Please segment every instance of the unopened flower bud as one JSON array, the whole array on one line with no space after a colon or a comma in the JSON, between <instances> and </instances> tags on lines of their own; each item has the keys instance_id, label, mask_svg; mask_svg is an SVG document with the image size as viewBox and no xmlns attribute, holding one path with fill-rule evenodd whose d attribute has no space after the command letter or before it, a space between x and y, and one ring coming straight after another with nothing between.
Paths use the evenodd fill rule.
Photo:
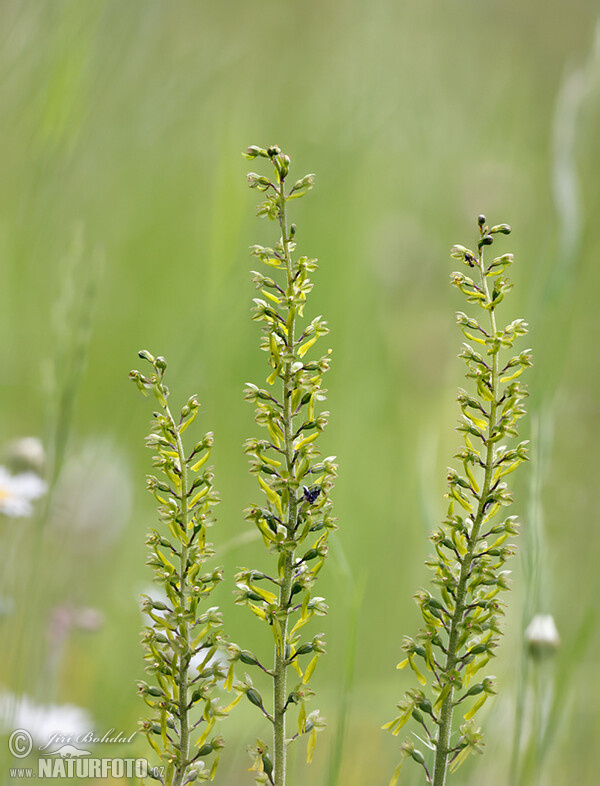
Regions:
<instances>
[{"instance_id":1,"label":"unopened flower bud","mask_svg":"<svg viewBox=\"0 0 600 786\"><path fill-rule=\"evenodd\" d=\"M253 688L249 688L246 694L249 701L256 706L262 709L263 705L262 697L260 695L257 690Z\"/></svg>"},{"instance_id":2,"label":"unopened flower bud","mask_svg":"<svg viewBox=\"0 0 600 786\"><path fill-rule=\"evenodd\" d=\"M560 644L560 638L552 615L548 614L537 614L531 621L525 632L525 637L530 655L535 659L541 659L554 653Z\"/></svg>"},{"instance_id":3,"label":"unopened flower bud","mask_svg":"<svg viewBox=\"0 0 600 786\"><path fill-rule=\"evenodd\" d=\"M249 665L258 665L258 661L256 657L253 653L247 650L241 650L239 654L239 658L244 664Z\"/></svg>"},{"instance_id":4,"label":"unopened flower bud","mask_svg":"<svg viewBox=\"0 0 600 786\"><path fill-rule=\"evenodd\" d=\"M259 156L264 157L268 157L268 152L260 147L252 145L248 147L246 153L243 154L245 158L249 159L253 159Z\"/></svg>"},{"instance_id":5,"label":"unopened flower bud","mask_svg":"<svg viewBox=\"0 0 600 786\"><path fill-rule=\"evenodd\" d=\"M490 234L501 233L507 235L511 233L511 227L507 224L494 225L490 230Z\"/></svg>"}]
</instances>

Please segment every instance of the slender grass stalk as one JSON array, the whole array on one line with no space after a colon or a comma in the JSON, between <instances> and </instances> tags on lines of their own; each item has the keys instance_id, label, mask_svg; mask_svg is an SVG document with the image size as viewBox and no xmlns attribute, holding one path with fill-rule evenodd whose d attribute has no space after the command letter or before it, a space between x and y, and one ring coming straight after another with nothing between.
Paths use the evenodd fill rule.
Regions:
<instances>
[{"instance_id":1,"label":"slender grass stalk","mask_svg":"<svg viewBox=\"0 0 600 786\"><path fill-rule=\"evenodd\" d=\"M267 380L269 387L278 382L281 394L247 384L245 398L256 405L256 421L268 430L268 440L249 439L244 447L252 459L251 469L266 497L265 505L249 507L245 517L257 527L269 552L276 556L276 568L270 573L244 568L237 576L237 602L246 605L270 629L274 644L273 667L265 667L250 650L234 650L234 656L245 664L258 668L272 680L272 712L265 709L263 697L249 676L235 688L262 712L272 726L272 754L261 739L252 750L257 783L286 786L287 744L303 735L308 734L307 760L311 761L317 732L325 725L317 710L307 715L304 703L313 695L307 684L325 647L321 635L301 643L300 631L313 616L327 613L323 598L311 597L311 589L327 555L327 536L334 527L329 496L336 470L332 456L320 462L315 441L326 426L328 413L316 414L316 405L323 400L322 378L329 365L329 354L311 362L304 357L328 328L320 315L302 328L300 324L306 299L313 286L307 275L317 269L316 260L305 257L294 259L296 226L288 223L287 202L306 194L313 186L314 176L306 175L288 188L286 182L291 160L274 145L267 150L250 146L246 158L267 158L276 170L274 179L253 173L248 176L250 186L268 194L257 213L278 222L280 237L274 248L254 246L251 253L274 272L279 271L279 281L254 270L254 280L265 299L255 299L254 319L263 323L263 348L268 354L272 370ZM297 729L288 737L287 716L292 706L298 706ZM297 680L290 690L289 669L293 669ZM303 655L313 655L306 668L300 665ZM268 582L276 591L264 590L259 583ZM312 534L317 533L311 545L301 553Z\"/></svg>"},{"instance_id":2,"label":"slender grass stalk","mask_svg":"<svg viewBox=\"0 0 600 786\"><path fill-rule=\"evenodd\" d=\"M153 372L147 377L134 370L130 375L143 393L153 392L162 411L155 412L152 431L146 444L157 452L153 462L164 478L148 475L148 488L158 501L163 531L151 530L147 539L150 552L149 565L154 568L156 581L162 585L165 600L144 596L142 607L152 622L145 630L143 642L146 650L146 671L154 677L154 684L139 682L138 691L154 714L139 723L151 746L165 764L165 776L155 776L166 786L182 786L193 781L213 780L223 743L222 737L211 736L217 720L227 714L229 708L222 709L214 695L217 683L226 676L217 652L223 640L221 615L215 606L202 611L199 607L222 579L222 571L218 568L206 573L201 572L202 565L214 554L206 540L207 527L213 522L211 509L219 500L213 489L213 473L205 468L213 441L212 434L206 434L187 455L181 435L195 420L199 407L196 397L192 396L182 408L179 419L174 417L168 403L169 392L164 382L166 362L144 350L139 355L151 364ZM209 769L204 763L204 758L217 753ZM195 730L200 736L192 741Z\"/></svg>"},{"instance_id":3,"label":"slender grass stalk","mask_svg":"<svg viewBox=\"0 0 600 786\"><path fill-rule=\"evenodd\" d=\"M517 436L516 421L526 413L520 403L527 393L516 379L532 361L528 350L503 363L500 350L512 347L516 338L528 332L526 323L519 319L498 330L495 311L513 285L502 274L514 262L511 254L502 255L486 265L483 252L499 234L508 234L511 228L504 224L488 228L484 216L479 216L478 254L462 246L454 246L451 254L477 273L477 282L460 272L451 274L452 283L466 296L467 302L477 304L486 314L486 327L460 311L456 319L466 337L486 348L485 357L466 343L460 356L467 364L467 377L475 382L475 396L461 389L457 394L462 417L458 428L465 442L455 457L461 462L464 474L448 469L448 515L443 525L430 536L436 553L426 564L434 571L434 592L423 590L414 595L426 625L415 639L406 638L403 646L408 656L398 667L410 666L422 687L429 683L416 664L419 659L431 675L431 699L421 690L409 690L398 706L401 714L383 727L397 734L412 717L427 735L421 740L431 753L426 757L409 739L401 747L403 758L390 783L396 784L403 761L410 757L422 766L426 781L434 786L445 786L449 772L456 770L472 752L482 752L482 735L471 721L488 697L496 692L492 675L471 685L474 675L490 661L500 636L499 619L504 610L497 594L508 587L506 572L502 568L515 549L505 541L517 532L516 517L510 516L499 524L491 522L502 507L513 501L503 478L527 458L527 442L520 442L514 449L498 443L505 438ZM465 712L457 740L453 740L455 709L477 696L475 703Z\"/></svg>"},{"instance_id":4,"label":"slender grass stalk","mask_svg":"<svg viewBox=\"0 0 600 786\"><path fill-rule=\"evenodd\" d=\"M46 404L45 465L43 470L48 489L38 510L35 532L22 534L32 540L25 548L28 558L4 562L19 567L14 577L6 570L0 582L0 593L7 597L14 596L22 606L13 616L10 636L12 645L5 657L5 672L11 675L11 684L17 692L29 692L45 702L51 699L48 693L51 684L43 664L47 656L46 647L40 646L39 631L47 622L49 610L56 601L55 588L50 575L57 567L48 558L48 538L53 538L48 527L58 481L63 467L73 423L74 409L86 365L101 272L101 256L97 250L89 253L82 228L74 232L71 247L60 260L57 292L50 314L52 356L45 369L44 400Z\"/></svg>"},{"instance_id":5,"label":"slender grass stalk","mask_svg":"<svg viewBox=\"0 0 600 786\"><path fill-rule=\"evenodd\" d=\"M73 412L79 388L85 371L102 268L102 255L97 249L88 254L82 228L75 235L72 249L61 262L61 274L62 290L53 310L53 318L55 355L49 375L50 389L48 398L50 403L48 444L49 482L49 493L46 499L46 516L51 505L55 488L65 460L73 419Z\"/></svg>"},{"instance_id":6,"label":"slender grass stalk","mask_svg":"<svg viewBox=\"0 0 600 786\"><path fill-rule=\"evenodd\" d=\"M343 676L337 714L338 721L334 740L331 750L327 780L327 786L339 786L343 758L345 741L356 670L356 659L358 640L358 628L361 609L365 588L364 577L357 585L348 569L347 575L344 571L344 586L348 587L349 605L347 616L346 640L344 650Z\"/></svg>"}]
</instances>

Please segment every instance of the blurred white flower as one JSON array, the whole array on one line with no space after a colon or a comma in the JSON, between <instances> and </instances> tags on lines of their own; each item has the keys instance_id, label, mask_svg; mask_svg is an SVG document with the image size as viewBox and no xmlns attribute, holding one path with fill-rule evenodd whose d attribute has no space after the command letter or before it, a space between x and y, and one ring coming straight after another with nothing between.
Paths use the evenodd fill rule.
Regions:
<instances>
[{"instance_id":1,"label":"blurred white flower","mask_svg":"<svg viewBox=\"0 0 600 786\"><path fill-rule=\"evenodd\" d=\"M149 599L163 603L166 605L170 604L168 598L164 589L156 584L146 583L139 589L142 591L134 593L140 607L145 624L152 624L143 609L144 600ZM163 611L155 609L153 613L160 617L164 615Z\"/></svg>"},{"instance_id":2,"label":"blurred white flower","mask_svg":"<svg viewBox=\"0 0 600 786\"><path fill-rule=\"evenodd\" d=\"M76 558L95 559L111 549L130 517L132 492L128 465L115 444L105 440L90 440L65 463L53 497L50 524L50 529L61 541L64 554L70 559Z\"/></svg>"},{"instance_id":3,"label":"blurred white flower","mask_svg":"<svg viewBox=\"0 0 600 786\"><path fill-rule=\"evenodd\" d=\"M7 447L6 452L7 456L7 460L13 471L23 472L28 471L33 471L40 475L42 474L45 462L45 451L42 443L40 439L36 437L23 437L12 441Z\"/></svg>"},{"instance_id":4,"label":"blurred white flower","mask_svg":"<svg viewBox=\"0 0 600 786\"><path fill-rule=\"evenodd\" d=\"M155 584L145 584L141 594L136 594L136 598L141 601L141 605L147 599L160 602L166 605L170 604L169 600L163 588ZM220 645L212 656L204 663L205 668L218 665L226 672L229 664L229 656L225 647ZM197 676L197 667L203 664L208 653L207 648L203 648L193 656L190 661L189 668L192 676ZM152 621L142 609L142 614L145 625L152 626ZM153 614L158 617L164 617L166 611L158 609L154 609Z\"/></svg>"},{"instance_id":5,"label":"blurred white flower","mask_svg":"<svg viewBox=\"0 0 600 786\"><path fill-rule=\"evenodd\" d=\"M17 697L8 693L0 695L0 727L4 733L17 729L24 729L30 733L36 745L41 746L46 744L53 734L60 733L64 735L80 735L93 729L92 719L87 711L71 704L59 705L43 705L37 704L27 697Z\"/></svg>"},{"instance_id":6,"label":"blurred white flower","mask_svg":"<svg viewBox=\"0 0 600 786\"><path fill-rule=\"evenodd\" d=\"M560 637L553 616L549 614L539 614L534 617L525 631L525 638L528 645L530 654L537 659L553 653L557 649L560 644Z\"/></svg>"},{"instance_id":7,"label":"blurred white flower","mask_svg":"<svg viewBox=\"0 0 600 786\"><path fill-rule=\"evenodd\" d=\"M33 510L32 501L45 494L47 486L45 482L39 478L37 474L30 472L21 473L16 475L11 475L5 467L0 466L0 513L13 517L23 517L32 516Z\"/></svg>"},{"instance_id":8,"label":"blurred white flower","mask_svg":"<svg viewBox=\"0 0 600 786\"><path fill-rule=\"evenodd\" d=\"M229 659L227 650L223 646L219 646L214 654L204 663L205 660L208 653L208 648L203 648L191 658L189 666L190 670L194 676L197 676L198 667L204 664L204 668L208 668L214 666L219 666L226 674L229 664Z\"/></svg>"}]
</instances>

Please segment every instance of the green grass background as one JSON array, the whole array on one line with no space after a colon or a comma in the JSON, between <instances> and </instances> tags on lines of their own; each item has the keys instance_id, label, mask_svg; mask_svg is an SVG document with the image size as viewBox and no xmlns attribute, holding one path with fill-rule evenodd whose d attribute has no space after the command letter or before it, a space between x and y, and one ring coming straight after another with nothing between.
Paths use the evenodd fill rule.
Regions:
<instances>
[{"instance_id":1,"label":"green grass background","mask_svg":"<svg viewBox=\"0 0 600 786\"><path fill-rule=\"evenodd\" d=\"M168 357L172 394L178 402L197 390L204 408L198 429L215 431L214 466L222 498L213 542L228 545L223 557L228 581L217 598L239 643L261 649L262 627L230 602L234 568L264 564L262 545L234 541L248 529L241 510L258 496L240 445L258 430L241 393L244 381L262 382L268 373L248 311L253 296L248 245L273 242L274 228L254 218L255 193L246 188L243 148L278 143L291 155L294 173L316 172L317 188L293 207L300 250L321 260L308 312L329 319L334 361L328 377L330 426L321 440L325 455L337 454L341 470L334 497L339 526L319 589L331 606L323 624L329 648L315 675L316 702L330 721L307 776L300 751L293 755L294 783L386 785L397 760L397 740L379 731L411 680L396 669L403 634L413 632L418 621L411 594L426 581L427 532L442 518L445 469L457 444L454 393L462 374L454 312L465 304L448 282L450 245L474 243L476 214L513 225L513 235L497 243L518 256L504 318L527 317L536 364L527 379L532 393L524 436L533 436L533 461L517 474L515 510L524 522L503 642L494 666L502 691L482 715L488 751L459 770L455 783L516 786L510 765L518 700L526 696L523 745L527 750L532 688L522 683L522 631L534 612L554 613L563 643L557 662L541 673L542 689L557 696L549 740L533 745L522 768L521 784L597 784L600 687L597 678L598 516L595 496L600 458L599 360L600 60L597 41L598 4L589 0L478 0L192 2L188 0L1 0L0 5L0 238L1 432L3 441L35 433L64 461L50 521L2 520L3 584L16 606L4 619L2 686L48 701L73 702L90 710L97 728L133 731L141 709L134 683L142 674L137 596L149 579L143 546L145 530L154 522L152 501L143 489L151 455L142 447L152 405L140 398L126 376L143 346ZM246 745L268 732L251 708L242 707L222 729L229 740L217 783L250 783ZM73 633L52 662L52 608L62 603L97 607L106 619L96 634ZM420 775L408 765L401 784L418 784ZM334 751L341 748L343 764L337 776Z\"/></svg>"}]
</instances>

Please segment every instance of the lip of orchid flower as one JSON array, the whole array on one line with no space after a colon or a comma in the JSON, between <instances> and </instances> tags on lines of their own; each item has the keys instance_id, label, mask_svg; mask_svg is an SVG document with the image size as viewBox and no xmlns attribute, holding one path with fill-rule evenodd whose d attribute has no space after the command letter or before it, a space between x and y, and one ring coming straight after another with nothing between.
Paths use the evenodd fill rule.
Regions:
<instances>
[{"instance_id":1,"label":"lip of orchid flower","mask_svg":"<svg viewBox=\"0 0 600 786\"><path fill-rule=\"evenodd\" d=\"M10 517L30 517L33 513L33 507L32 502L42 496L47 491L47 484L33 472L26 472L13 475L4 467L0 466L0 512Z\"/></svg>"}]
</instances>

